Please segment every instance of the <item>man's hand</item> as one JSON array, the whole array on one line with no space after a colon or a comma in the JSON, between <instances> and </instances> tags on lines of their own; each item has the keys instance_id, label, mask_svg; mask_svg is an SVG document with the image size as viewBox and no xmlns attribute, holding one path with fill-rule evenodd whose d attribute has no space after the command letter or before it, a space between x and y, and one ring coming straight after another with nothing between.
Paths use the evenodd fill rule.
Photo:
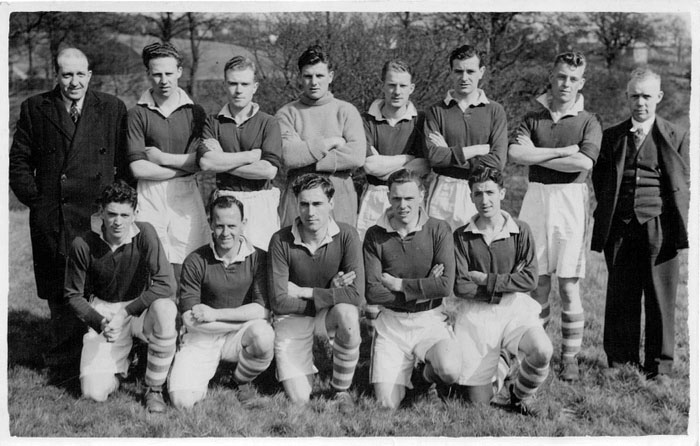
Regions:
<instances>
[{"instance_id":1,"label":"man's hand","mask_svg":"<svg viewBox=\"0 0 700 446\"><path fill-rule=\"evenodd\" d=\"M333 150L343 146L346 144L346 140L342 137L330 137L324 139L325 146L327 151Z\"/></svg>"},{"instance_id":2,"label":"man's hand","mask_svg":"<svg viewBox=\"0 0 700 446\"><path fill-rule=\"evenodd\" d=\"M160 165L164 165L164 155L162 151L156 147L150 146L145 147L145 153L147 160L155 164Z\"/></svg>"},{"instance_id":3,"label":"man's hand","mask_svg":"<svg viewBox=\"0 0 700 446\"><path fill-rule=\"evenodd\" d=\"M525 135L518 135L516 139L518 144L519 145L525 148L530 149L534 149L535 147L534 143L532 142L531 138Z\"/></svg>"},{"instance_id":4,"label":"man's hand","mask_svg":"<svg viewBox=\"0 0 700 446\"><path fill-rule=\"evenodd\" d=\"M213 151L223 152L223 149L220 144L218 140L213 138L207 138L209 139L204 139L202 142L207 149Z\"/></svg>"},{"instance_id":5,"label":"man's hand","mask_svg":"<svg viewBox=\"0 0 700 446\"><path fill-rule=\"evenodd\" d=\"M438 278L442 276L444 272L444 265L442 264L435 264L431 269L429 273L429 276L431 276L435 278Z\"/></svg>"},{"instance_id":6,"label":"man's hand","mask_svg":"<svg viewBox=\"0 0 700 446\"><path fill-rule=\"evenodd\" d=\"M119 311L110 317L106 317L106 318L102 320L107 322L103 329L103 334L108 342L115 342L119 337L123 328L124 321L128 315L125 309L120 309Z\"/></svg>"},{"instance_id":7,"label":"man's hand","mask_svg":"<svg viewBox=\"0 0 700 446\"><path fill-rule=\"evenodd\" d=\"M403 282L402 279L397 278L388 273L384 272L382 275L381 281L384 287L394 292L398 292L402 291Z\"/></svg>"},{"instance_id":8,"label":"man's hand","mask_svg":"<svg viewBox=\"0 0 700 446\"><path fill-rule=\"evenodd\" d=\"M480 286L486 285L488 276L484 273L479 271L469 271L468 274L469 279L473 282Z\"/></svg>"},{"instance_id":9,"label":"man's hand","mask_svg":"<svg viewBox=\"0 0 700 446\"><path fill-rule=\"evenodd\" d=\"M331 288L340 288L351 285L354 281L356 277L355 271L351 271L347 273L344 273L340 270L333 278L331 282Z\"/></svg>"},{"instance_id":10,"label":"man's hand","mask_svg":"<svg viewBox=\"0 0 700 446\"><path fill-rule=\"evenodd\" d=\"M260 160L261 158L262 153L261 149L254 149L247 152L248 153L250 157L249 161L251 164L256 162Z\"/></svg>"},{"instance_id":11,"label":"man's hand","mask_svg":"<svg viewBox=\"0 0 700 446\"><path fill-rule=\"evenodd\" d=\"M428 135L428 139L432 144L437 146L440 147L449 147L446 141L442 135L438 133L433 132Z\"/></svg>"},{"instance_id":12,"label":"man's hand","mask_svg":"<svg viewBox=\"0 0 700 446\"><path fill-rule=\"evenodd\" d=\"M290 281L288 281L288 295L290 298L305 299L313 299L313 288L301 287Z\"/></svg>"},{"instance_id":13,"label":"man's hand","mask_svg":"<svg viewBox=\"0 0 700 446\"><path fill-rule=\"evenodd\" d=\"M207 305L199 303L193 306L192 309L192 316L196 322L202 323L209 322L213 322L217 320L216 314L216 310Z\"/></svg>"}]
</instances>

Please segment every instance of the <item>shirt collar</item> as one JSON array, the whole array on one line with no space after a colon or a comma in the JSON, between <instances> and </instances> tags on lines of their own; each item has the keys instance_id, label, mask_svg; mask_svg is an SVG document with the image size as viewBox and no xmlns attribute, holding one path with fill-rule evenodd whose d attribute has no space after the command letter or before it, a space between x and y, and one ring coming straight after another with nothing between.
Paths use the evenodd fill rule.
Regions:
<instances>
[{"instance_id":1,"label":"shirt collar","mask_svg":"<svg viewBox=\"0 0 700 446\"><path fill-rule=\"evenodd\" d=\"M73 103L73 100L65 97L62 93L61 98L67 111L70 112L70 109ZM84 94L83 97L76 101L76 106L79 112L82 112L82 110L85 98Z\"/></svg>"},{"instance_id":2,"label":"shirt collar","mask_svg":"<svg viewBox=\"0 0 700 446\"><path fill-rule=\"evenodd\" d=\"M228 103L224 105L220 111L217 116L225 118L234 121L237 126L240 126L253 117L257 114L260 108L258 104L252 101L249 105L249 110L245 117L239 122L236 117L233 116L230 110Z\"/></svg>"},{"instance_id":3,"label":"shirt collar","mask_svg":"<svg viewBox=\"0 0 700 446\"><path fill-rule=\"evenodd\" d=\"M91 230L95 233L99 235L100 239L104 241L107 244L111 246L107 241L104 236L103 227L103 221L100 212L93 214L92 213L90 222L91 226ZM136 224L137 223L132 223L130 229L129 234L123 245L128 244L132 242L134 237L140 233L140 230Z\"/></svg>"},{"instance_id":4,"label":"shirt collar","mask_svg":"<svg viewBox=\"0 0 700 446\"><path fill-rule=\"evenodd\" d=\"M502 210L501 213L505 219L505 222L499 233L494 236L493 241L510 238L511 234L516 234L520 232L519 228L517 224L508 212ZM466 225L464 232L470 232L474 234L483 234L483 232L477 227L476 222L479 217L479 214L475 214Z\"/></svg>"},{"instance_id":5,"label":"shirt collar","mask_svg":"<svg viewBox=\"0 0 700 446\"><path fill-rule=\"evenodd\" d=\"M384 229L388 233L397 232L397 230L392 227L390 223L390 220L393 215L391 208L389 208L383 213L381 217L377 220L376 225ZM428 214L420 207L417 226L415 227L414 232L420 231L428 220L429 218Z\"/></svg>"},{"instance_id":6,"label":"shirt collar","mask_svg":"<svg viewBox=\"0 0 700 446\"><path fill-rule=\"evenodd\" d=\"M316 249L321 247L332 242L334 236L340 233L340 229L335 221L331 218L329 218L329 223L327 228L327 232L323 239ZM299 229L299 225L301 225L301 220L297 216L291 230L293 237L293 244L304 247L310 252L312 253L315 251L307 244L303 242Z\"/></svg>"},{"instance_id":7,"label":"shirt collar","mask_svg":"<svg viewBox=\"0 0 700 446\"><path fill-rule=\"evenodd\" d=\"M145 105L150 109L158 111L159 109L152 95L151 89L149 89L144 92L136 104L141 105ZM194 103L187 94L182 88L178 88L178 103L175 110L186 105L194 105Z\"/></svg>"},{"instance_id":8,"label":"shirt collar","mask_svg":"<svg viewBox=\"0 0 700 446\"><path fill-rule=\"evenodd\" d=\"M371 104L369 109L368 114L373 117L378 121L385 121L388 119L382 115L381 109L385 102L383 99L377 99ZM403 120L410 120L416 117L418 114L417 110L414 104L409 100L405 113L397 119L397 122Z\"/></svg>"},{"instance_id":9,"label":"shirt collar","mask_svg":"<svg viewBox=\"0 0 700 446\"><path fill-rule=\"evenodd\" d=\"M482 89L477 89L478 95L475 100L472 101L467 104L467 107L471 106L475 107L479 105L486 104L490 103L485 93ZM445 105L449 106L452 101L459 103L459 102L453 95L454 90L449 90L446 94L444 101Z\"/></svg>"},{"instance_id":10,"label":"shirt collar","mask_svg":"<svg viewBox=\"0 0 700 446\"><path fill-rule=\"evenodd\" d=\"M243 236L240 236L242 241L239 250L234 259L230 261L219 256L216 250L215 245L213 239L209 244L215 259L223 263L227 266L231 264L245 261L246 258L255 252L255 248L250 242L250 241Z\"/></svg>"},{"instance_id":11,"label":"shirt collar","mask_svg":"<svg viewBox=\"0 0 700 446\"><path fill-rule=\"evenodd\" d=\"M633 133L637 131L637 129L641 128L645 136L646 135L647 135L651 129L655 121L655 117L642 122L638 122L632 118L631 119L632 127L629 131Z\"/></svg>"},{"instance_id":12,"label":"shirt collar","mask_svg":"<svg viewBox=\"0 0 700 446\"><path fill-rule=\"evenodd\" d=\"M576 99L574 103L562 116L576 116L579 112L584 111L584 98L582 94L578 93ZM537 98L537 102L541 104L552 114L551 106L552 98L551 93L548 92L543 94Z\"/></svg>"}]
</instances>

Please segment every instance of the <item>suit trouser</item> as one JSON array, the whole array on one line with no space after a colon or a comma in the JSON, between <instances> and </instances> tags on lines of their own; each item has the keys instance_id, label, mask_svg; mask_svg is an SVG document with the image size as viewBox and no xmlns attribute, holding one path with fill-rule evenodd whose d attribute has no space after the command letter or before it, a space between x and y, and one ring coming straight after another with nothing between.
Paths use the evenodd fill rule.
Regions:
<instances>
[{"instance_id":1,"label":"suit trouser","mask_svg":"<svg viewBox=\"0 0 700 446\"><path fill-rule=\"evenodd\" d=\"M676 249L668 246L666 225L661 215L641 225L634 219L628 224L615 222L605 249L605 256L608 269L608 279L605 314L604 347L609 364L629 362L639 364L641 300L644 294L645 326L645 370L654 373L670 373L672 369L674 346L674 330L675 302L679 271L679 260Z\"/></svg>"}]
</instances>

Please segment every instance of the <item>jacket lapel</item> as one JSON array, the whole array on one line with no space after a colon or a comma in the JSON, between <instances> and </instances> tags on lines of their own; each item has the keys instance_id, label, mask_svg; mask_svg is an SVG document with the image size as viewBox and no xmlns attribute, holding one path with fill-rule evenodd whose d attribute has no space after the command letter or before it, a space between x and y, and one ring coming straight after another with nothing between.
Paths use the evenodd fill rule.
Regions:
<instances>
[{"instance_id":1,"label":"jacket lapel","mask_svg":"<svg viewBox=\"0 0 700 446\"><path fill-rule=\"evenodd\" d=\"M73 132L68 123L64 123L59 108L64 106L57 86L49 95L44 98L40 108L42 112L46 117L69 141L73 139Z\"/></svg>"},{"instance_id":2,"label":"jacket lapel","mask_svg":"<svg viewBox=\"0 0 700 446\"><path fill-rule=\"evenodd\" d=\"M631 126L631 118L621 123L619 129L620 133L616 139L616 144L614 152L617 178L616 179L616 189L618 189L621 183L628 147L628 142L627 140Z\"/></svg>"},{"instance_id":3,"label":"jacket lapel","mask_svg":"<svg viewBox=\"0 0 700 446\"><path fill-rule=\"evenodd\" d=\"M77 127L74 136L73 144L78 144L85 139L85 136L90 132L98 131L98 122L102 113L101 108L101 100L89 90L86 93L80 118L77 123Z\"/></svg>"}]
</instances>

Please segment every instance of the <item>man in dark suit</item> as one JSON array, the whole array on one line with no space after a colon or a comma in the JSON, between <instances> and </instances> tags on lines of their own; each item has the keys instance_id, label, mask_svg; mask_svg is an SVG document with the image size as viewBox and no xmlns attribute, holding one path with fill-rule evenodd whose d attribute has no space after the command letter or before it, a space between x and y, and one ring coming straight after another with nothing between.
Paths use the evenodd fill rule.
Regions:
<instances>
[{"instance_id":1,"label":"man in dark suit","mask_svg":"<svg viewBox=\"0 0 700 446\"><path fill-rule=\"evenodd\" d=\"M664 95L660 87L660 76L648 69L635 69L627 86L627 97L631 118L604 131L599 160L593 171L593 183L598 204L594 214L595 222L591 247L595 251L604 250L609 274L607 289L604 336L604 347L610 367L618 367L625 363L639 364L641 298L643 293L646 326L644 370L649 378L672 373L674 342L674 312L679 269L678 251L688 247L687 222L689 199L689 147L688 132L657 116L654 111Z\"/></svg>"},{"instance_id":2,"label":"man in dark suit","mask_svg":"<svg viewBox=\"0 0 700 446\"><path fill-rule=\"evenodd\" d=\"M55 63L57 85L53 90L28 98L22 105L10 153L10 186L20 201L30 208L30 226L35 277L38 297L47 300L51 312L52 346L44 356L45 363L58 378L73 370L80 355L84 326L71 311L63 297L64 274L67 249L75 236L90 229L90 216L97 210L96 201L104 187L126 173L126 108L122 101L113 96L88 89L91 73L86 56L79 49L67 48L58 53Z\"/></svg>"}]
</instances>

